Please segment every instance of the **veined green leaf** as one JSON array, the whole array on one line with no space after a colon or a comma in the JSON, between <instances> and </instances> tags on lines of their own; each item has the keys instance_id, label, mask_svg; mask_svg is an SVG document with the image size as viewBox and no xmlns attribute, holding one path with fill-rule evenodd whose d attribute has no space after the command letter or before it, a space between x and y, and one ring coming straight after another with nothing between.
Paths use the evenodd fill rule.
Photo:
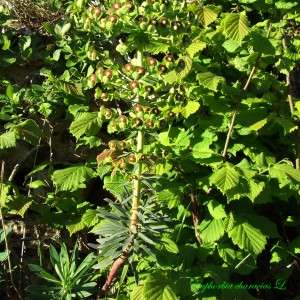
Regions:
<instances>
[{"instance_id":1,"label":"veined green leaf","mask_svg":"<svg viewBox=\"0 0 300 300\"><path fill-rule=\"evenodd\" d=\"M252 32L251 35L253 39L253 47L256 52L272 55L275 55L275 48L272 44L269 39L256 32Z\"/></svg>"},{"instance_id":2,"label":"veined green leaf","mask_svg":"<svg viewBox=\"0 0 300 300\"><path fill-rule=\"evenodd\" d=\"M176 243L172 240L166 237L164 237L161 239L163 243L163 246L161 246L169 252L174 253L178 253L179 251Z\"/></svg>"},{"instance_id":3,"label":"veined green leaf","mask_svg":"<svg viewBox=\"0 0 300 300\"><path fill-rule=\"evenodd\" d=\"M225 194L227 190L231 189L239 183L239 174L231 164L226 164L223 168L215 172L210 178L211 183L216 185L220 191L224 194Z\"/></svg>"},{"instance_id":4,"label":"veined green leaf","mask_svg":"<svg viewBox=\"0 0 300 300\"><path fill-rule=\"evenodd\" d=\"M199 226L198 228L200 232L200 236L203 242L206 243L211 243L219 240L224 234L225 229L224 228L224 221L221 219L211 219L209 220L203 220Z\"/></svg>"},{"instance_id":5,"label":"veined green leaf","mask_svg":"<svg viewBox=\"0 0 300 300\"><path fill-rule=\"evenodd\" d=\"M12 148L16 147L16 137L15 132L14 132L10 131L12 132L7 132L0 135L0 149L5 149Z\"/></svg>"},{"instance_id":6,"label":"veined green leaf","mask_svg":"<svg viewBox=\"0 0 300 300\"><path fill-rule=\"evenodd\" d=\"M282 126L284 130L284 133L285 135L292 132L298 128L298 126L297 126L290 120L279 117L274 117L274 121Z\"/></svg>"},{"instance_id":7,"label":"veined green leaf","mask_svg":"<svg viewBox=\"0 0 300 300\"><path fill-rule=\"evenodd\" d=\"M213 140L206 138L204 138L204 140L198 143L193 147L192 152L193 157L197 159L198 158L207 158L211 157L213 153L214 153L212 149L210 149L210 146L213 142Z\"/></svg>"},{"instance_id":8,"label":"veined green leaf","mask_svg":"<svg viewBox=\"0 0 300 300\"><path fill-rule=\"evenodd\" d=\"M75 233L85 228L86 225L85 224L81 217L80 217L75 220L71 221L66 224L66 227L70 234L70 236Z\"/></svg>"},{"instance_id":9,"label":"veined green leaf","mask_svg":"<svg viewBox=\"0 0 300 300\"><path fill-rule=\"evenodd\" d=\"M24 217L24 215L31 205L33 201L31 198L27 197L23 196L25 197L20 198L20 196L15 202L14 200L11 204L10 202L10 207L11 211L23 217Z\"/></svg>"},{"instance_id":10,"label":"veined green leaf","mask_svg":"<svg viewBox=\"0 0 300 300\"><path fill-rule=\"evenodd\" d=\"M299 186L300 184L300 170L295 169L291 164L283 163L278 163L273 166L273 167L269 169L269 173L272 178L278 178L279 182L280 181L287 179L291 180L291 181Z\"/></svg>"},{"instance_id":11,"label":"veined green leaf","mask_svg":"<svg viewBox=\"0 0 300 300\"><path fill-rule=\"evenodd\" d=\"M135 286L131 294L130 295L130 300L145 300L144 295L143 297L143 293L144 285L142 284Z\"/></svg>"},{"instance_id":12,"label":"veined green leaf","mask_svg":"<svg viewBox=\"0 0 300 300\"><path fill-rule=\"evenodd\" d=\"M183 117L187 118L192 114L194 114L198 110L200 106L199 102L195 101L188 101L186 106L182 109L181 113L183 116Z\"/></svg>"},{"instance_id":13,"label":"veined green leaf","mask_svg":"<svg viewBox=\"0 0 300 300\"><path fill-rule=\"evenodd\" d=\"M210 200L207 205L207 207L211 216L215 219L221 219L227 216L227 215L224 208L222 204L215 200Z\"/></svg>"},{"instance_id":14,"label":"veined green leaf","mask_svg":"<svg viewBox=\"0 0 300 300\"><path fill-rule=\"evenodd\" d=\"M171 287L171 281L164 275L162 271L156 271L149 275L145 281L143 291L143 297L148 300L176 300L178 299L175 294Z\"/></svg>"},{"instance_id":15,"label":"veined green leaf","mask_svg":"<svg viewBox=\"0 0 300 300\"><path fill-rule=\"evenodd\" d=\"M89 227L93 226L97 224L99 219L97 215L97 211L92 209L89 209L83 214L82 219L82 220L85 226Z\"/></svg>"},{"instance_id":16,"label":"veined green leaf","mask_svg":"<svg viewBox=\"0 0 300 300\"><path fill-rule=\"evenodd\" d=\"M195 41L191 44L190 44L186 50L187 52L190 56L190 57L194 57L194 56L197 52L201 51L206 48L206 43L199 41Z\"/></svg>"},{"instance_id":17,"label":"veined green leaf","mask_svg":"<svg viewBox=\"0 0 300 300\"><path fill-rule=\"evenodd\" d=\"M57 170L53 173L52 178L53 181L56 187L56 192L63 191L74 191L81 187L83 187L85 182L90 180L92 178L93 174L93 170L90 168L83 165L77 165L79 166L74 166L66 168L61 170Z\"/></svg>"},{"instance_id":18,"label":"veined green leaf","mask_svg":"<svg viewBox=\"0 0 300 300\"><path fill-rule=\"evenodd\" d=\"M283 9L288 10L298 5L298 2L297 1L291 2L281 1L277 1L276 0L275 5L278 9Z\"/></svg>"},{"instance_id":19,"label":"veined green leaf","mask_svg":"<svg viewBox=\"0 0 300 300\"><path fill-rule=\"evenodd\" d=\"M264 250L267 241L265 235L258 229L254 227L246 221L243 217L235 216L234 219L235 222L232 229L228 231L228 235L236 245L255 256L256 256Z\"/></svg>"},{"instance_id":20,"label":"veined green leaf","mask_svg":"<svg viewBox=\"0 0 300 300\"><path fill-rule=\"evenodd\" d=\"M224 27L225 35L231 39L232 39L241 43L243 39L246 35L250 33L250 29L248 25L248 20L245 13L241 13L231 13L226 15L224 22Z\"/></svg>"},{"instance_id":21,"label":"veined green leaf","mask_svg":"<svg viewBox=\"0 0 300 300\"><path fill-rule=\"evenodd\" d=\"M265 124L267 124L269 118L264 118L266 119L261 120L250 126L251 129L257 132L258 130L262 128Z\"/></svg>"},{"instance_id":22,"label":"veined green leaf","mask_svg":"<svg viewBox=\"0 0 300 300\"><path fill-rule=\"evenodd\" d=\"M199 21L202 25L206 27L217 19L217 13L211 9L210 8L209 6L203 6L197 3L198 4L194 3L190 5L189 4L189 9L197 16Z\"/></svg>"},{"instance_id":23,"label":"veined green leaf","mask_svg":"<svg viewBox=\"0 0 300 300\"><path fill-rule=\"evenodd\" d=\"M100 118L98 118L98 113L96 112L85 112L87 113L82 113L78 118L73 121L70 127L70 132L78 139L83 135L85 134L89 136L90 135L95 135L100 129L102 125L102 122Z\"/></svg>"},{"instance_id":24,"label":"veined green leaf","mask_svg":"<svg viewBox=\"0 0 300 300\"><path fill-rule=\"evenodd\" d=\"M31 119L27 119L27 120L17 125L14 125L12 128L20 138L21 138L32 144L33 146L37 146L40 138L46 137L45 136L43 132L39 127L35 121Z\"/></svg>"},{"instance_id":25,"label":"veined green leaf","mask_svg":"<svg viewBox=\"0 0 300 300\"><path fill-rule=\"evenodd\" d=\"M206 72L204 73L200 73L197 75L197 79L201 85L207 88L216 92L217 92L218 84L221 82L225 82L225 78L220 76L218 76L210 72Z\"/></svg>"},{"instance_id":26,"label":"veined green leaf","mask_svg":"<svg viewBox=\"0 0 300 300\"><path fill-rule=\"evenodd\" d=\"M236 258L236 254L234 249L231 248L233 247L227 244L223 243L218 245L218 251L219 255L227 264L232 265L234 262Z\"/></svg>"}]
</instances>

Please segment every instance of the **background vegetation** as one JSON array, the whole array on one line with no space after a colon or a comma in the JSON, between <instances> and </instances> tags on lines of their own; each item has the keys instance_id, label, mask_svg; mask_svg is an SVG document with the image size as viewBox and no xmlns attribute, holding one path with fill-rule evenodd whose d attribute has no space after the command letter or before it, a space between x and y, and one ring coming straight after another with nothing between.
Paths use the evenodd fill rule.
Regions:
<instances>
[{"instance_id":1,"label":"background vegetation","mask_svg":"<svg viewBox=\"0 0 300 300\"><path fill-rule=\"evenodd\" d=\"M0 8L1 31L0 46L0 89L1 221L1 297L37 299L105 298L112 299L299 299L300 207L300 157L299 140L300 94L299 51L300 5L296 2L268 0L206 1L146 0L89 2L85 1L23 1L2 1Z\"/></svg>"}]
</instances>

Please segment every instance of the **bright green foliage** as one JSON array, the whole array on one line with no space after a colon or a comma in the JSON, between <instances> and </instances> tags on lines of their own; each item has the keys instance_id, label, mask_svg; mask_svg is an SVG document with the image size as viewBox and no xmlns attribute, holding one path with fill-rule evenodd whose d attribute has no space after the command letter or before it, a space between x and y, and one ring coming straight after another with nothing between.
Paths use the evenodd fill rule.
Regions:
<instances>
[{"instance_id":1,"label":"bright green foliage","mask_svg":"<svg viewBox=\"0 0 300 300\"><path fill-rule=\"evenodd\" d=\"M23 216L29 207L39 212L42 220L51 220L58 226L66 227L71 234L89 228L98 238L92 247L105 253L94 267L103 270L123 255L128 258L122 276L115 299L244 299L253 299L253 296L267 297L263 287L245 290L215 288L203 290L203 286L210 282L215 285L234 280L260 284L263 277L272 287L281 274L291 283L300 281L294 261L298 263L300 223L299 210L300 189L299 142L300 103L298 99L300 48L298 33L300 7L298 2L242 0L236 1L188 1L164 0L104 1L101 7L90 6L86 0L78 0L67 3L65 17L53 26L47 22L44 27L51 37L54 47L44 52L45 64L43 71L46 75L43 84L34 84L25 90L20 90L12 83L5 85L0 100L7 107L1 106L0 118L6 124L0 136L0 150L6 152L17 146L17 140L22 139L36 147L41 140L51 141L33 119L20 113L40 114L51 121L62 118L70 123L68 130L76 141L76 149L86 146L100 148L98 156L76 165L60 161L60 169L55 169L55 162L39 165L29 175L37 175L48 167L55 190L47 193L42 207L34 196L26 200L17 194L10 196L10 185L6 186L4 205ZM112 196L102 208L96 200L97 208L83 198L81 193L98 175ZM10 32L1 37L1 62L6 66L14 64L17 58L11 56ZM64 276L60 261L68 262L66 255L56 253L51 247L52 263L60 278ZM24 56L29 55L32 39L24 37L17 47ZM36 189L43 186L41 181L35 180L29 187ZM37 274L49 276L38 267L33 267ZM272 288L268 297L277 297L277 290ZM22 98L31 103L23 108ZM137 197L138 192L138 206L132 206ZM197 284L190 284L196 278ZM287 291L283 297L290 297Z\"/></svg>"}]
</instances>

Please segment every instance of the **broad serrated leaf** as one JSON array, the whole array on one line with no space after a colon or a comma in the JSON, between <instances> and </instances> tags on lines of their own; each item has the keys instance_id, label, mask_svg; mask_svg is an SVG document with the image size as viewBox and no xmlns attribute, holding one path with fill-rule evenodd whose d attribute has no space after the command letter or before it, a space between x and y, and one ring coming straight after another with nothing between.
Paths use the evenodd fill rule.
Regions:
<instances>
[{"instance_id":1,"label":"broad serrated leaf","mask_svg":"<svg viewBox=\"0 0 300 300\"><path fill-rule=\"evenodd\" d=\"M269 173L272 178L277 178L280 182L283 180L289 179L291 181L295 184L300 185L300 170L295 169L291 164L277 163L279 164L275 164L272 168L269 169Z\"/></svg>"},{"instance_id":2,"label":"broad serrated leaf","mask_svg":"<svg viewBox=\"0 0 300 300\"><path fill-rule=\"evenodd\" d=\"M217 13L211 9L210 8L209 6L205 6L198 4L194 3L194 4L189 5L189 9L196 15L199 21L202 25L206 27L217 19Z\"/></svg>"},{"instance_id":3,"label":"broad serrated leaf","mask_svg":"<svg viewBox=\"0 0 300 300\"><path fill-rule=\"evenodd\" d=\"M225 82L225 78L220 76L218 76L210 72L203 72L205 73L200 73L197 75L197 79L201 85L213 91L217 92L217 90L219 83L224 82Z\"/></svg>"},{"instance_id":4,"label":"broad serrated leaf","mask_svg":"<svg viewBox=\"0 0 300 300\"><path fill-rule=\"evenodd\" d=\"M75 136L77 140L83 135L88 135L88 136L97 134L100 129L101 129L102 123L101 119L97 117L99 116L97 112L87 112L82 114L78 117L78 118L73 121L70 127L70 132Z\"/></svg>"},{"instance_id":5,"label":"broad serrated leaf","mask_svg":"<svg viewBox=\"0 0 300 300\"><path fill-rule=\"evenodd\" d=\"M143 293L143 297L148 300L176 300L178 299L175 294L171 287L171 281L160 271L156 271L149 275L146 280L144 284Z\"/></svg>"},{"instance_id":6,"label":"broad serrated leaf","mask_svg":"<svg viewBox=\"0 0 300 300\"><path fill-rule=\"evenodd\" d=\"M70 236L75 233L85 228L85 224L81 218L77 218L76 220L69 222L66 224L66 227L70 234Z\"/></svg>"},{"instance_id":7,"label":"broad serrated leaf","mask_svg":"<svg viewBox=\"0 0 300 300\"><path fill-rule=\"evenodd\" d=\"M294 1L295 2L278 1L277 1L276 0L275 5L278 9L283 9L288 10L298 5L298 2Z\"/></svg>"},{"instance_id":8,"label":"broad serrated leaf","mask_svg":"<svg viewBox=\"0 0 300 300\"><path fill-rule=\"evenodd\" d=\"M80 83L76 83L68 82L62 81L64 82L60 82L60 84L63 90L69 94L74 96L76 97L80 96L84 96L83 92L82 91L82 84Z\"/></svg>"},{"instance_id":9,"label":"broad serrated leaf","mask_svg":"<svg viewBox=\"0 0 300 300\"><path fill-rule=\"evenodd\" d=\"M256 32L252 32L251 35L253 39L253 47L256 52L272 55L275 55L275 48L272 44L269 39Z\"/></svg>"},{"instance_id":10,"label":"broad serrated leaf","mask_svg":"<svg viewBox=\"0 0 300 300\"><path fill-rule=\"evenodd\" d=\"M51 105L53 104L47 103L41 103L39 107L39 114L40 112L43 116L48 117L49 117L54 110L53 106Z\"/></svg>"},{"instance_id":11,"label":"broad serrated leaf","mask_svg":"<svg viewBox=\"0 0 300 300\"><path fill-rule=\"evenodd\" d=\"M135 286L133 290L130 295L130 300L145 300L144 295L143 297L143 292L144 286L142 285L138 285L140 286Z\"/></svg>"},{"instance_id":12,"label":"broad serrated leaf","mask_svg":"<svg viewBox=\"0 0 300 300\"><path fill-rule=\"evenodd\" d=\"M298 126L297 126L290 120L279 117L275 117L273 120L277 123L281 125L282 126L284 130L284 134L287 135L287 134L292 132L296 130L297 128L298 130Z\"/></svg>"},{"instance_id":13,"label":"broad serrated leaf","mask_svg":"<svg viewBox=\"0 0 300 300\"><path fill-rule=\"evenodd\" d=\"M152 40L147 46L147 51L149 51L152 55L160 53L164 53L168 52L168 50L170 46L168 43L155 41Z\"/></svg>"},{"instance_id":14,"label":"broad serrated leaf","mask_svg":"<svg viewBox=\"0 0 300 300\"><path fill-rule=\"evenodd\" d=\"M246 35L250 33L250 29L248 25L248 20L245 14L246 13L231 13L226 15L224 22L224 30L225 34L228 38L232 39L241 43L243 39Z\"/></svg>"},{"instance_id":15,"label":"broad serrated leaf","mask_svg":"<svg viewBox=\"0 0 300 300\"><path fill-rule=\"evenodd\" d=\"M97 224L99 220L97 213L98 214L97 210L89 209L83 214L82 219L82 220L85 226L89 227L93 226Z\"/></svg>"},{"instance_id":16,"label":"broad serrated leaf","mask_svg":"<svg viewBox=\"0 0 300 300\"><path fill-rule=\"evenodd\" d=\"M164 237L160 240L163 242L163 248L167 250L169 252L174 253L178 253L179 251L177 246L175 242L172 240L166 237Z\"/></svg>"},{"instance_id":17,"label":"broad serrated leaf","mask_svg":"<svg viewBox=\"0 0 300 300\"><path fill-rule=\"evenodd\" d=\"M195 41L191 44L190 44L186 50L189 55L189 56L193 58L196 53L200 51L201 51L206 48L206 43L199 41Z\"/></svg>"},{"instance_id":18,"label":"broad serrated leaf","mask_svg":"<svg viewBox=\"0 0 300 300\"><path fill-rule=\"evenodd\" d=\"M239 42L232 40L226 40L222 45L228 52L233 53L237 50L240 46Z\"/></svg>"},{"instance_id":19,"label":"broad serrated leaf","mask_svg":"<svg viewBox=\"0 0 300 300\"><path fill-rule=\"evenodd\" d=\"M220 243L218 246L218 251L219 255L227 264L232 265L234 262L236 258L236 255L235 250L230 247L230 245L224 243Z\"/></svg>"},{"instance_id":20,"label":"broad serrated leaf","mask_svg":"<svg viewBox=\"0 0 300 300\"><path fill-rule=\"evenodd\" d=\"M0 149L7 149L16 147L16 137L15 132L7 132L0 135Z\"/></svg>"},{"instance_id":21,"label":"broad serrated leaf","mask_svg":"<svg viewBox=\"0 0 300 300\"><path fill-rule=\"evenodd\" d=\"M224 228L224 221L221 219L212 219L210 220L203 220L199 226L198 228L200 232L200 236L203 242L206 243L211 243L219 240L224 234L225 229Z\"/></svg>"},{"instance_id":22,"label":"broad serrated leaf","mask_svg":"<svg viewBox=\"0 0 300 300\"><path fill-rule=\"evenodd\" d=\"M267 241L265 235L258 229L249 224L244 218L240 217L234 217L235 222L232 229L228 231L228 235L232 240L233 243L239 247L239 248L251 253L252 255L256 256L264 250Z\"/></svg>"},{"instance_id":23,"label":"broad serrated leaf","mask_svg":"<svg viewBox=\"0 0 300 300\"><path fill-rule=\"evenodd\" d=\"M200 158L207 158L211 157L214 152L211 148L210 150L210 146L213 142L213 140L206 138L204 140L194 145L192 152L193 157L197 159Z\"/></svg>"},{"instance_id":24,"label":"broad serrated leaf","mask_svg":"<svg viewBox=\"0 0 300 300\"><path fill-rule=\"evenodd\" d=\"M92 178L93 174L93 170L90 168L83 165L77 165L79 166L74 166L66 168L61 170L57 170L53 173L52 178L53 181L56 187L56 192L63 191L74 191L85 186L84 183L88 181Z\"/></svg>"},{"instance_id":25,"label":"broad serrated leaf","mask_svg":"<svg viewBox=\"0 0 300 300\"><path fill-rule=\"evenodd\" d=\"M207 205L207 207L211 216L215 219L221 219L226 217L227 215L224 208L222 204L215 200L210 200Z\"/></svg>"},{"instance_id":26,"label":"broad serrated leaf","mask_svg":"<svg viewBox=\"0 0 300 300\"><path fill-rule=\"evenodd\" d=\"M240 175L239 174L232 165L228 164L227 165L213 174L210 179L211 183L216 185L224 195L226 191L234 187L239 184L239 179Z\"/></svg>"},{"instance_id":27,"label":"broad serrated leaf","mask_svg":"<svg viewBox=\"0 0 300 300\"><path fill-rule=\"evenodd\" d=\"M29 119L19 124L12 127L12 131L13 130L16 132L17 136L25 140L34 146L37 146L39 142L40 138L44 138L45 136L43 132L39 127L35 121L31 119Z\"/></svg>"},{"instance_id":28,"label":"broad serrated leaf","mask_svg":"<svg viewBox=\"0 0 300 300\"><path fill-rule=\"evenodd\" d=\"M181 114L182 114L184 118L188 118L190 115L194 114L198 110L200 106L199 102L193 101L188 101L186 106L183 108L182 109Z\"/></svg>"},{"instance_id":29,"label":"broad serrated leaf","mask_svg":"<svg viewBox=\"0 0 300 300\"><path fill-rule=\"evenodd\" d=\"M10 207L11 211L23 217L24 217L24 215L27 211L31 205L33 201L31 198L27 197L23 196L25 197L20 197L11 203L10 202Z\"/></svg>"}]
</instances>

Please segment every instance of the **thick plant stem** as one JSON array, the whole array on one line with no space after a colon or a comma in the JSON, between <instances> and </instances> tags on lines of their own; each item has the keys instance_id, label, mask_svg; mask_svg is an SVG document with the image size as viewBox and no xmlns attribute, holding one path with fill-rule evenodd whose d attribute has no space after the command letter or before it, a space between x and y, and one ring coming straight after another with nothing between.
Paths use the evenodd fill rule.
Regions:
<instances>
[{"instance_id":1,"label":"thick plant stem","mask_svg":"<svg viewBox=\"0 0 300 300\"><path fill-rule=\"evenodd\" d=\"M236 104L229 128L226 139L224 148L222 154L222 155L224 159L226 158L230 140L233 129L238 111L240 103L240 99ZM260 53L257 58L253 67L246 83L243 89L245 92L249 87L250 83L257 69L262 53ZM270 23L268 31L266 37L269 38L272 26L272 23Z\"/></svg>"},{"instance_id":2,"label":"thick plant stem","mask_svg":"<svg viewBox=\"0 0 300 300\"><path fill-rule=\"evenodd\" d=\"M141 178L142 167L142 163L138 160L134 170L133 178L134 176L133 183L132 208L131 220L130 227L131 233L134 237L132 240L123 252L121 256L115 261L112 267L105 283L100 291L97 296L99 297L103 296L108 289L109 289L112 282L116 275L118 270L123 266L127 259L130 249L133 245L134 241L138 234L138 225L139 221L138 216L138 211L140 203ZM144 132L140 130L137 136L137 148L136 150L137 154L141 154L143 152L144 142ZM138 49L137 54L138 65L143 67L143 52ZM136 102L139 103L139 98L137 95Z\"/></svg>"}]
</instances>

